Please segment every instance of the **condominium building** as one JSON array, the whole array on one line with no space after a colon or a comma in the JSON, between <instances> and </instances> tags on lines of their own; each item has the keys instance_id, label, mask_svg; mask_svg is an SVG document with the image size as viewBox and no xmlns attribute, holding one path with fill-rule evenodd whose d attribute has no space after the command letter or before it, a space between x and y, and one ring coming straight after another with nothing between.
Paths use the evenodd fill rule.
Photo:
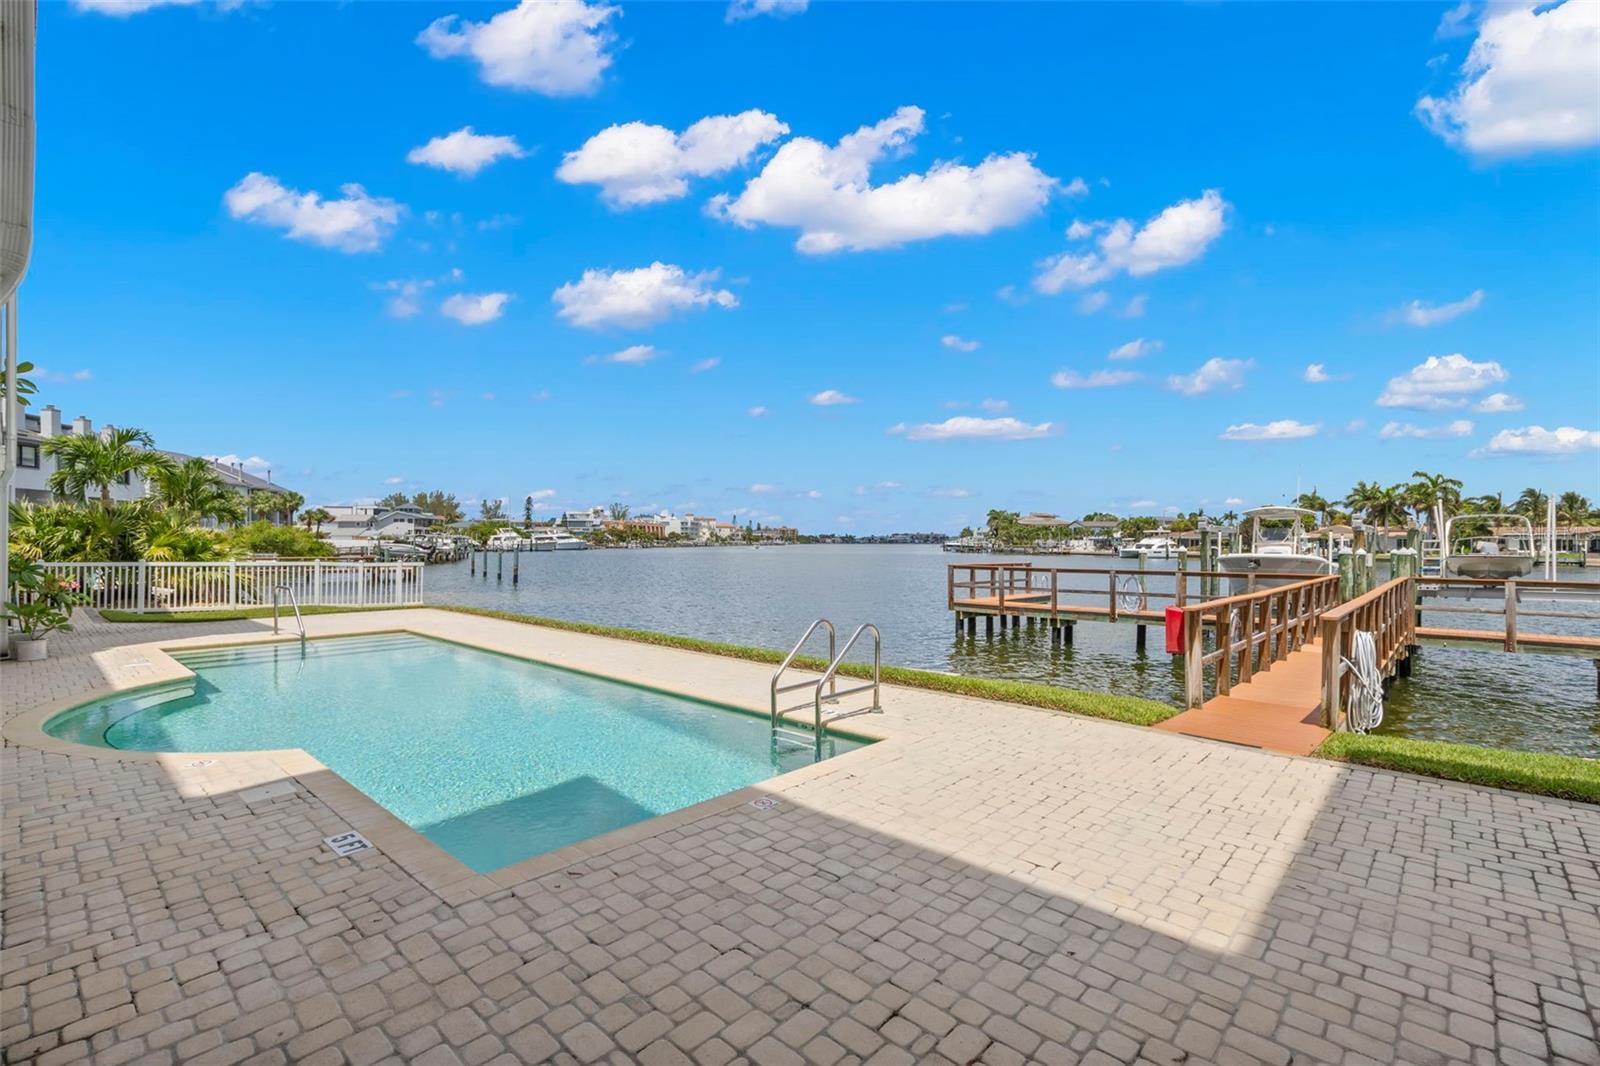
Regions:
<instances>
[{"instance_id":1,"label":"condominium building","mask_svg":"<svg viewBox=\"0 0 1600 1066\"><path fill-rule=\"evenodd\" d=\"M39 504L50 503L54 498L48 482L56 469L56 463L43 446L51 439L69 436L88 436L96 432L91 419L80 415L69 423L63 422L59 408L47 404L37 412L24 412L18 431L15 471L10 488L11 500ZM263 519L275 522L287 520L289 516L255 512L250 498L263 493L288 491L286 487L246 471L242 467L208 459L219 479L227 486L241 495L247 520ZM139 474L126 474L110 487L113 502L125 502L140 499L151 493L152 486ZM177 463L194 458L187 454L161 449L162 453ZM108 423L98 431L104 437L116 428Z\"/></svg>"}]
</instances>

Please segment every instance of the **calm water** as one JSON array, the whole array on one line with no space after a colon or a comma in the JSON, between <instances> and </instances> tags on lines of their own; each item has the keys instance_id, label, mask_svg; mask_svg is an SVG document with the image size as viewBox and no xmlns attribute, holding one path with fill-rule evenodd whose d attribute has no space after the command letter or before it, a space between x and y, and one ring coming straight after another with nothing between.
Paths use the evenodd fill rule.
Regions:
<instances>
[{"instance_id":1,"label":"calm water","mask_svg":"<svg viewBox=\"0 0 1600 1066\"><path fill-rule=\"evenodd\" d=\"M216 650L175 656L198 674L194 686L99 701L47 723L51 735L128 750L200 752L303 748L412 827L479 872L486 872L553 849L730 792L814 761L812 750L774 752L766 719L411 635L382 636L294 644ZM835 736L827 753L840 754L861 745Z\"/></svg>"},{"instance_id":2,"label":"calm water","mask_svg":"<svg viewBox=\"0 0 1600 1066\"><path fill-rule=\"evenodd\" d=\"M844 635L865 620L882 627L886 663L996 678L1018 679L1141 696L1176 704L1182 697L1182 666L1162 650L1162 633L1153 627L1145 654L1135 651L1133 627L1080 624L1073 645L1052 647L1046 627L958 637L946 601L946 564L983 561L992 557L948 554L933 546L801 545L765 548L617 550L522 554L519 586L512 588L510 556L498 582L492 557L488 579L469 577L468 563L433 566L426 573L426 599L432 603L458 604L786 649L819 614L833 619ZM1411 679L1395 683L1386 704L1386 731L1430 738L1600 757L1600 701L1596 697L1596 668L1590 660L1429 648L1420 653ZM1100 557L1032 557L1036 565L1136 568L1135 561ZM1600 635L1600 615L1595 623L1524 619L1522 630L1533 632L1567 631ZM1460 627L1499 626L1500 618L1429 614L1427 624ZM1600 568L1568 568L1559 575L1567 579L1600 581ZM1171 589L1170 579L1150 576L1150 587ZM1152 560L1150 571L1169 570L1173 563ZM1098 587L1103 578L1083 578Z\"/></svg>"}]
</instances>

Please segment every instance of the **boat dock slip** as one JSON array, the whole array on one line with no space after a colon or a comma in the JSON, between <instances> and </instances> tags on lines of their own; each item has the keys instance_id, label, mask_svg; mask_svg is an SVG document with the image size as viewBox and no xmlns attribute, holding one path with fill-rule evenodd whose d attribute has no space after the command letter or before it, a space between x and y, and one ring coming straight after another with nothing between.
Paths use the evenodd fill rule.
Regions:
<instances>
[{"instance_id":1,"label":"boat dock slip","mask_svg":"<svg viewBox=\"0 0 1600 1066\"><path fill-rule=\"evenodd\" d=\"M955 564L948 567L947 599L960 631L973 632L977 618L1015 627L1024 619L1050 623L1053 641L1068 641L1077 622L1133 623L1142 649L1146 625L1163 624L1169 652L1182 657L1186 710L1154 728L1293 754L1310 754L1333 732L1359 724L1389 680L1410 674L1412 653L1421 646L1461 647L1489 651L1573 656L1594 659L1600 686L1600 635L1531 633L1519 629L1520 619L1600 620L1600 585L1567 581L1402 576L1341 602L1349 576L1254 575L1241 595L1218 595L1235 574L1183 569L1175 571L1045 568L1022 564ZM1501 616L1495 629L1446 628L1420 625L1423 611Z\"/></svg>"}]
</instances>

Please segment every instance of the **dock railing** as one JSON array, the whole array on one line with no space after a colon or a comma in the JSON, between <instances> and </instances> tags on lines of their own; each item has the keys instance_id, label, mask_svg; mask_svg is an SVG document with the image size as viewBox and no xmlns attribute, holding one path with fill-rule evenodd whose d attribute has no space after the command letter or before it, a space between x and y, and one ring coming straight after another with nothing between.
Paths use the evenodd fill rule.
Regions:
<instances>
[{"instance_id":1,"label":"dock railing","mask_svg":"<svg viewBox=\"0 0 1600 1066\"><path fill-rule=\"evenodd\" d=\"M1205 701L1205 668L1215 667L1215 695L1228 695L1235 683L1242 684L1317 638L1317 621L1338 602L1339 575L1325 575L1242 594L1183 605L1185 701L1187 708L1199 708ZM1213 649L1206 652L1205 633L1208 623L1215 636Z\"/></svg>"},{"instance_id":2,"label":"dock railing","mask_svg":"<svg viewBox=\"0 0 1600 1066\"><path fill-rule=\"evenodd\" d=\"M1244 576L1252 593L1257 582L1297 582L1303 574L1271 572L1239 573L1185 568L1175 569L1041 567L1028 563L960 563L947 565L947 609L1057 617L1086 607L1114 622L1126 616L1142 616L1142 621L1161 621L1151 616L1167 604L1185 607L1214 595L1230 580Z\"/></svg>"},{"instance_id":3,"label":"dock railing","mask_svg":"<svg viewBox=\"0 0 1600 1066\"><path fill-rule=\"evenodd\" d=\"M1329 729L1340 729L1350 684L1346 662L1352 660L1355 632L1361 631L1373 634L1376 647L1377 667L1381 676L1388 678L1417 643L1416 631L1417 577L1406 576L1393 579L1367 593L1323 613L1320 622L1322 669L1322 724Z\"/></svg>"},{"instance_id":4,"label":"dock railing","mask_svg":"<svg viewBox=\"0 0 1600 1066\"><path fill-rule=\"evenodd\" d=\"M174 611L271 605L274 588L286 587L302 606L413 606L422 605L424 562L375 563L325 560L231 560L215 562L43 562L38 564L64 581L76 582L87 607L135 611Z\"/></svg>"},{"instance_id":5,"label":"dock railing","mask_svg":"<svg viewBox=\"0 0 1600 1066\"><path fill-rule=\"evenodd\" d=\"M1600 623L1600 609L1574 611L1522 605L1526 602L1532 604L1600 604L1600 583L1567 580L1448 577L1429 576L1419 583L1419 608L1432 614L1454 614L1502 617L1502 625L1493 630L1470 628L1449 631L1444 637L1489 639L1495 633L1503 637L1503 649L1508 652L1519 651L1519 625L1521 619L1554 619Z\"/></svg>"}]
</instances>

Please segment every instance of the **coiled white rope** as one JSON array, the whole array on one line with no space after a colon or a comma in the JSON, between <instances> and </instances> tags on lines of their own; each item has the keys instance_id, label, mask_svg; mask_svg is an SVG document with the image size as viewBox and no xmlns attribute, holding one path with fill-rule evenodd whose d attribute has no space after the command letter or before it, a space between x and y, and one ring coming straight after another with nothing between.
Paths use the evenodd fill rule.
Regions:
<instances>
[{"instance_id":1,"label":"coiled white rope","mask_svg":"<svg viewBox=\"0 0 1600 1066\"><path fill-rule=\"evenodd\" d=\"M1346 719L1349 729L1356 732L1366 733L1378 727L1383 719L1383 699L1382 676L1379 670L1375 637L1369 632L1357 630L1353 635L1352 650L1353 659L1343 659L1343 663L1352 676L1350 695L1346 708Z\"/></svg>"}]
</instances>

